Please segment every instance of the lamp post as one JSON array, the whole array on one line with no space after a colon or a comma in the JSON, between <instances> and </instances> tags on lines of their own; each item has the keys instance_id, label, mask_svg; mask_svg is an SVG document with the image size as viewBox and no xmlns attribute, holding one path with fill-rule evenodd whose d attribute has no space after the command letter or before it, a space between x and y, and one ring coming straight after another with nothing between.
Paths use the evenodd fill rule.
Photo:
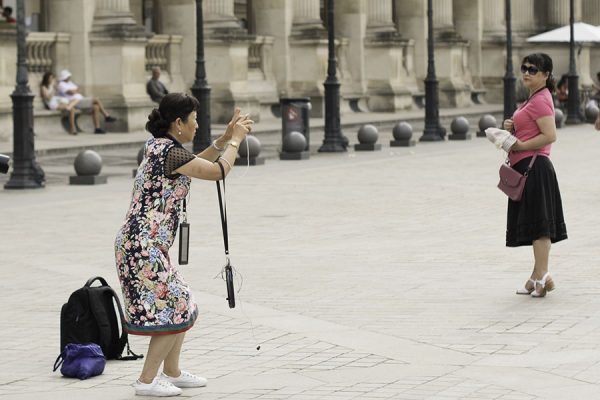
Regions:
<instances>
[{"instance_id":1,"label":"lamp post","mask_svg":"<svg viewBox=\"0 0 600 400\"><path fill-rule=\"evenodd\" d=\"M512 18L511 9L511 0L505 0L506 39L506 63L505 74L503 79L504 83L504 119L511 119L516 108L516 80L513 69L512 50L512 27L511 22Z\"/></svg>"},{"instance_id":2,"label":"lamp post","mask_svg":"<svg viewBox=\"0 0 600 400\"><path fill-rule=\"evenodd\" d=\"M568 82L567 116L566 120L566 124L579 124L583 122L580 110L580 98L578 82L578 77L576 69L575 51L574 32L574 4L573 0L570 0L570 43L569 47L570 53L569 63Z\"/></svg>"},{"instance_id":3,"label":"lamp post","mask_svg":"<svg viewBox=\"0 0 600 400\"><path fill-rule=\"evenodd\" d=\"M18 189L41 188L45 186L44 172L35 159L33 123L33 95L28 85L28 74L26 44L25 7L24 0L17 0L17 84L11 96L13 104L13 134L14 148L13 157L14 161L12 174L3 188L8 189Z\"/></svg>"},{"instance_id":4,"label":"lamp post","mask_svg":"<svg viewBox=\"0 0 600 400\"><path fill-rule=\"evenodd\" d=\"M328 48L329 52L328 59L328 76L324 83L325 91L325 134L322 146L317 150L320 152L344 152L346 150L340 124L340 84L336 76L336 65L334 23L334 0L327 0L326 7L328 35Z\"/></svg>"},{"instance_id":5,"label":"lamp post","mask_svg":"<svg viewBox=\"0 0 600 400\"><path fill-rule=\"evenodd\" d=\"M425 80L425 125L424 132L419 141L439 141L444 139L445 129L440 126L439 115L438 83L435 72L434 49L432 0L428 0L427 6L428 36L428 67L427 76Z\"/></svg>"},{"instance_id":6,"label":"lamp post","mask_svg":"<svg viewBox=\"0 0 600 400\"><path fill-rule=\"evenodd\" d=\"M193 149L194 153L200 152L211 145L211 130L210 126L211 122L210 113L210 93L211 89L207 82L206 77L204 50L204 37L202 0L196 0L196 63L195 80L191 89L192 93L198 100L200 104L200 108L198 111L198 128L193 141Z\"/></svg>"}]
</instances>

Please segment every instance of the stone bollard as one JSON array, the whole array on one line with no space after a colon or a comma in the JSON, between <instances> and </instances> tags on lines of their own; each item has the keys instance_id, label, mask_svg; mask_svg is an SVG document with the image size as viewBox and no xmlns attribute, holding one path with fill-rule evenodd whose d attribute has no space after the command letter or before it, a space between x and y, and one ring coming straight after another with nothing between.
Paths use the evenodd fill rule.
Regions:
<instances>
[{"instance_id":1,"label":"stone bollard","mask_svg":"<svg viewBox=\"0 0 600 400\"><path fill-rule=\"evenodd\" d=\"M557 128L563 128L565 121L565 119L563 111L559 108L555 108L555 124Z\"/></svg>"},{"instance_id":2,"label":"stone bollard","mask_svg":"<svg viewBox=\"0 0 600 400\"><path fill-rule=\"evenodd\" d=\"M486 137L485 130L488 128L492 127L497 128L497 121L495 117L493 115L489 114L484 114L479 120L478 124L479 130L476 134L477 137Z\"/></svg>"},{"instance_id":3,"label":"stone bollard","mask_svg":"<svg viewBox=\"0 0 600 400\"><path fill-rule=\"evenodd\" d=\"M305 150L307 144L305 136L301 133L296 131L291 131L284 136L282 140L282 151L280 154L280 160L300 160L309 159L310 155L308 151Z\"/></svg>"},{"instance_id":4,"label":"stone bollard","mask_svg":"<svg viewBox=\"0 0 600 400\"><path fill-rule=\"evenodd\" d=\"M415 146L416 142L412 137L413 133L413 128L408 122L402 121L396 124L393 129L393 134L394 140L390 141L390 147L408 147Z\"/></svg>"},{"instance_id":5,"label":"stone bollard","mask_svg":"<svg viewBox=\"0 0 600 400\"><path fill-rule=\"evenodd\" d=\"M261 150L261 146L260 142L256 136L249 135L239 144L239 148L238 152L240 156L236 158L234 165L249 165L253 166L258 165L264 165L265 161L264 157L258 157Z\"/></svg>"},{"instance_id":6,"label":"stone bollard","mask_svg":"<svg viewBox=\"0 0 600 400\"><path fill-rule=\"evenodd\" d=\"M472 135L468 132L470 128L468 120L464 117L460 116L455 118L454 118L452 122L450 127L452 134L447 137L451 140L470 140Z\"/></svg>"},{"instance_id":7,"label":"stone bollard","mask_svg":"<svg viewBox=\"0 0 600 400\"><path fill-rule=\"evenodd\" d=\"M138 152L137 157L137 164L139 168L139 166L143 160L144 156L145 145L143 145ZM132 171L132 177L135 178L137 174L138 168L134 168Z\"/></svg>"},{"instance_id":8,"label":"stone bollard","mask_svg":"<svg viewBox=\"0 0 600 400\"><path fill-rule=\"evenodd\" d=\"M100 173L102 166L102 160L99 154L91 150L86 150L79 153L75 159L74 166L77 176L70 176L69 180L69 184L74 185L91 185L107 183L107 177L98 175Z\"/></svg>"},{"instance_id":9,"label":"stone bollard","mask_svg":"<svg viewBox=\"0 0 600 400\"><path fill-rule=\"evenodd\" d=\"M594 101L589 101L586 105L584 111L587 123L595 123L597 117L600 110L599 109L597 105Z\"/></svg>"},{"instance_id":10,"label":"stone bollard","mask_svg":"<svg viewBox=\"0 0 600 400\"><path fill-rule=\"evenodd\" d=\"M354 145L355 151L370 151L381 150L381 144L377 144L378 136L378 129L374 126L370 124L365 124L359 128L357 136L359 143Z\"/></svg>"}]
</instances>

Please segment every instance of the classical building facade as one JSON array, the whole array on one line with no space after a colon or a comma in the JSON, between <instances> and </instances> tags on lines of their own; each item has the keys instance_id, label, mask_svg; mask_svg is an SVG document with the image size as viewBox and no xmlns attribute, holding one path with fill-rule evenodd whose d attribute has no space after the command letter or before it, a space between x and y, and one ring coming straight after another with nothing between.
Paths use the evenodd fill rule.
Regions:
<instances>
[{"instance_id":1,"label":"classical building facade","mask_svg":"<svg viewBox=\"0 0 600 400\"><path fill-rule=\"evenodd\" d=\"M31 31L27 39L31 88L37 94L42 72L68 68L84 93L100 97L111 111L119 117L117 131L141 130L152 105L144 89L150 68L158 64L163 70L162 80L171 91L188 91L195 79L196 43L196 0L26 0L27 22ZM203 0L207 79L212 89L211 110L214 122L225 122L235 104L241 106L257 119L270 118L281 97L307 96L311 98L313 116L322 115L327 61L327 45L323 0ZM335 0L338 69L344 112L368 111L395 112L418 107L423 95L423 81L427 72L427 33L426 0ZM433 0L436 70L440 85L441 107L464 107L479 101L502 103L502 80L505 70L504 0ZM556 76L568 71L568 47L566 43L528 44L525 38L569 23L568 0L512 0L514 39L514 65L516 70L522 56L533 51L547 51L554 59ZM10 132L11 93L15 85L16 41L15 31L0 24L0 140L6 140ZM578 48L578 70L582 86L590 86L600 68L600 44L583 43ZM600 26L600 0L575 0L576 20ZM15 0L3 0L4 5L14 5ZM36 110L42 110L41 103L36 99Z\"/></svg>"}]
</instances>

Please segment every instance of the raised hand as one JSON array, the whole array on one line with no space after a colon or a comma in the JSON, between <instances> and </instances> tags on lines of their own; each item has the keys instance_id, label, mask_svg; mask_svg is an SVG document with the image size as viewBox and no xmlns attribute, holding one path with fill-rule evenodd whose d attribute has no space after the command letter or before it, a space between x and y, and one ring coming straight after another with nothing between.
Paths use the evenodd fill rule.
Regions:
<instances>
[{"instance_id":1,"label":"raised hand","mask_svg":"<svg viewBox=\"0 0 600 400\"><path fill-rule=\"evenodd\" d=\"M249 118L249 114L241 115L241 109L236 107L233 115L231 120L228 125L225 133L222 140L229 141L236 135L236 139L240 141L244 139L247 134L251 131L254 121Z\"/></svg>"}]
</instances>

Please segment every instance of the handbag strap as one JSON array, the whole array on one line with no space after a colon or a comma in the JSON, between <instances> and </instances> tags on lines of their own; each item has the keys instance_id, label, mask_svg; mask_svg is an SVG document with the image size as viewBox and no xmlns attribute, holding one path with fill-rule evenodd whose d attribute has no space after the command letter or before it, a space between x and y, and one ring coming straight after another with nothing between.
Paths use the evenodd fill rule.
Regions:
<instances>
[{"instance_id":1,"label":"handbag strap","mask_svg":"<svg viewBox=\"0 0 600 400\"><path fill-rule=\"evenodd\" d=\"M535 161L538 155L538 152L536 152L532 158L524 174L522 174L526 177L527 177L529 173L532 168Z\"/></svg>"},{"instance_id":2,"label":"handbag strap","mask_svg":"<svg viewBox=\"0 0 600 400\"><path fill-rule=\"evenodd\" d=\"M225 253L226 257L229 255L228 240L228 234L227 217L226 210L225 187L225 173L224 168L219 159L217 159L217 163L221 171L221 175L223 183L223 193L221 193L220 181L218 180L216 181L218 196L221 221Z\"/></svg>"},{"instance_id":3,"label":"handbag strap","mask_svg":"<svg viewBox=\"0 0 600 400\"><path fill-rule=\"evenodd\" d=\"M63 358L64 350L57 358L54 364L53 371L54 372L62 365L64 361L64 356Z\"/></svg>"}]
</instances>

